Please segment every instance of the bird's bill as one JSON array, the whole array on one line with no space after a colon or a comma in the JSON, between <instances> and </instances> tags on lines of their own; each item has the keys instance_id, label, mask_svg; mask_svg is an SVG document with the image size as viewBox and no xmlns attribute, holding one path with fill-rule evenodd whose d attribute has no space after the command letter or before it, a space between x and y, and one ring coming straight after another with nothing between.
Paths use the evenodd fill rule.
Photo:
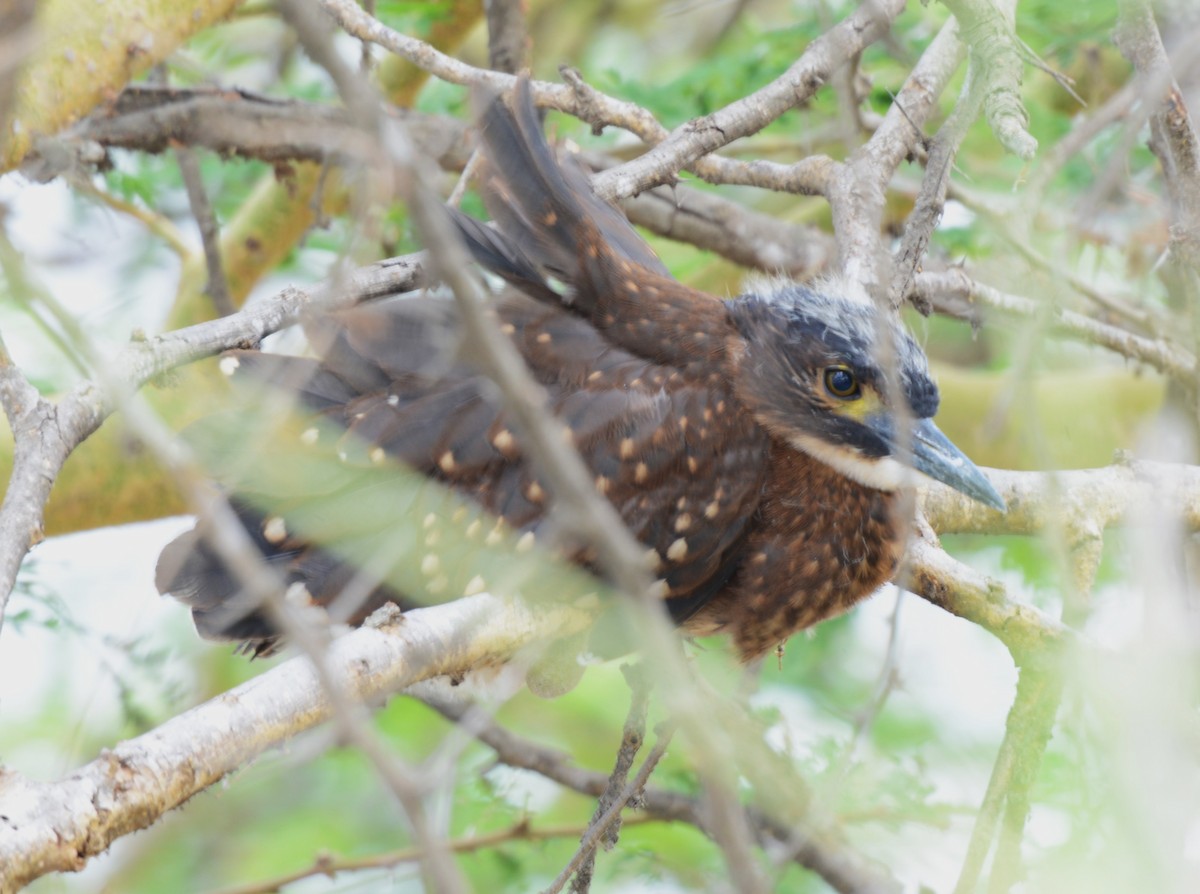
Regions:
<instances>
[{"instance_id":1,"label":"bird's bill","mask_svg":"<svg viewBox=\"0 0 1200 894\"><path fill-rule=\"evenodd\" d=\"M1007 508L1004 500L976 465L956 446L950 441L930 419L916 421L913 427L911 449L913 466L922 473L998 511L1003 511Z\"/></svg>"}]
</instances>

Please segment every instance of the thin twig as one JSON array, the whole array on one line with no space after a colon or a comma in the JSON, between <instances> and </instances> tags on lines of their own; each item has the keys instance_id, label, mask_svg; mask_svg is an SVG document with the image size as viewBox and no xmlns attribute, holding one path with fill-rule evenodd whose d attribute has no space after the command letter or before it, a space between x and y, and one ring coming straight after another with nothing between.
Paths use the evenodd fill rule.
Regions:
<instances>
[{"instance_id":1,"label":"thin twig","mask_svg":"<svg viewBox=\"0 0 1200 894\"><path fill-rule=\"evenodd\" d=\"M180 146L175 148L175 153L187 194L192 212L198 226L205 255L208 278L204 291L213 303L217 316L227 316L236 310L231 297L227 279L222 265L219 230L215 215L203 183L199 164L193 151L189 147Z\"/></svg>"},{"instance_id":2,"label":"thin twig","mask_svg":"<svg viewBox=\"0 0 1200 894\"><path fill-rule=\"evenodd\" d=\"M998 852L992 880L997 883L990 890L997 894L1008 890L1017 868L1019 845L1029 809L1029 791L1049 740L1061 695L1061 680L1057 672L1039 672L1026 668L1021 671L1016 695L1006 723L1006 730L973 831L954 894L969 894L976 890L986 856L991 849L1002 814L1005 821L1001 833L1003 857Z\"/></svg>"},{"instance_id":3,"label":"thin twig","mask_svg":"<svg viewBox=\"0 0 1200 894\"><path fill-rule=\"evenodd\" d=\"M1028 298L1006 293L972 279L962 268L947 271L919 273L915 281L916 294L936 308L952 310L949 299L963 299L989 309L1026 318L1035 318L1045 315L1052 331L1072 336L1114 351L1130 359L1143 362L1182 381L1190 381L1196 372L1196 359L1190 352L1163 339L1152 339L1134 334L1120 327L1100 322L1075 311L1054 307L1048 308Z\"/></svg>"},{"instance_id":4,"label":"thin twig","mask_svg":"<svg viewBox=\"0 0 1200 894\"><path fill-rule=\"evenodd\" d=\"M726 159L703 157L739 138L755 133L812 95L836 68L879 37L904 7L904 0L879 0L864 6L807 46L801 57L778 78L753 93L701 119L668 132L649 113L633 104L612 99L592 89L589 93L589 108L601 109L605 121L627 129L655 148L631 162L596 179L596 192L604 198L635 195L656 185L672 182L683 167L706 179L733 163ZM471 67L409 36L398 33L369 16L350 0L322 0L322 5L346 31L361 40L377 43L434 75L451 83L486 87L499 93L513 89L513 76ZM581 111L578 93L572 86L532 81L531 88L537 103L579 116Z\"/></svg>"},{"instance_id":5,"label":"thin twig","mask_svg":"<svg viewBox=\"0 0 1200 894\"><path fill-rule=\"evenodd\" d=\"M804 835L802 830L757 808L738 805L756 842L766 849L803 839L793 852L793 861L817 873L841 894L899 894L901 887L885 870L866 860L848 844L832 836ZM598 797L608 785L608 774L576 767L567 755L523 738L491 722L476 716L478 723L473 731L479 740L496 752L498 759L506 765L535 772L577 792ZM646 787L639 799L639 809L652 816L687 822L715 837L712 815L703 799L660 788ZM429 705L457 723L467 715L468 707L438 698L422 698ZM776 754L772 766L782 759Z\"/></svg>"},{"instance_id":6,"label":"thin twig","mask_svg":"<svg viewBox=\"0 0 1200 894\"><path fill-rule=\"evenodd\" d=\"M323 877L331 878L339 874L374 869L390 868L400 864L418 861L422 857L420 848L411 847L358 858L335 858L327 854L318 855L310 867L259 882L217 889L208 894L272 894L291 884L308 878ZM455 854L466 854L511 843L537 842L578 837L585 829L579 826L553 826L535 827L525 818L505 829L450 841L446 847ZM634 816L625 820L626 824L638 826L665 822L653 816Z\"/></svg>"},{"instance_id":7,"label":"thin twig","mask_svg":"<svg viewBox=\"0 0 1200 894\"><path fill-rule=\"evenodd\" d=\"M551 890L559 890L574 870L576 874L572 884L572 894L586 894L590 887L595 859L595 841L592 831L605 818L625 787L629 772L644 741L647 709L652 681L636 667L624 666L622 671L630 687L631 703L623 728L622 740L608 784L598 803L588 828L585 832L576 856L582 855L582 859L573 858L570 864L559 876ZM603 828L603 845L607 851L616 844L620 826L620 815L618 811L611 824ZM590 839L593 846L586 846Z\"/></svg>"},{"instance_id":8,"label":"thin twig","mask_svg":"<svg viewBox=\"0 0 1200 894\"><path fill-rule=\"evenodd\" d=\"M632 781L626 784L615 796L604 811L592 821L583 836L579 847L568 864L554 881L545 890L544 894L557 894L575 871L581 872L571 890L585 894L590 888L592 864L597 846L619 822L621 811L646 785L651 774L665 754L674 732L674 724L665 724L656 742Z\"/></svg>"},{"instance_id":9,"label":"thin twig","mask_svg":"<svg viewBox=\"0 0 1200 894\"><path fill-rule=\"evenodd\" d=\"M182 259L188 259L194 252L177 226L167 217L153 210L123 199L105 190L98 188L89 181L79 178L73 178L77 189L113 210L139 221L149 232L163 240L176 256Z\"/></svg>"},{"instance_id":10,"label":"thin twig","mask_svg":"<svg viewBox=\"0 0 1200 894\"><path fill-rule=\"evenodd\" d=\"M907 298L918 269L925 255L934 230L943 213L953 162L963 139L982 108L985 85L979 63L973 56L958 101L929 148L925 174L912 212L906 221L901 246L896 255L895 268L889 293L891 306L898 309Z\"/></svg>"}]
</instances>

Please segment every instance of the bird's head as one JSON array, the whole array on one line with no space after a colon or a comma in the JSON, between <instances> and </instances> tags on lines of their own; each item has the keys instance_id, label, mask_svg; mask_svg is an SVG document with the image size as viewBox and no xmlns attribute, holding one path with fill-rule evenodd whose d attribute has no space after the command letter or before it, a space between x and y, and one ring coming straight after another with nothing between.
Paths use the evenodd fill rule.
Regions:
<instances>
[{"instance_id":1,"label":"bird's head","mask_svg":"<svg viewBox=\"0 0 1200 894\"><path fill-rule=\"evenodd\" d=\"M737 386L739 396L772 434L862 484L887 491L898 489L906 479L905 459L915 469L997 510L1006 508L1002 498L975 465L932 422L940 399L923 350L891 315L882 313L859 286L833 279L810 286L766 279L755 284L750 293L728 303L730 316L745 342ZM908 412L896 413L894 397L902 394ZM895 371L889 386L886 369Z\"/></svg>"}]
</instances>

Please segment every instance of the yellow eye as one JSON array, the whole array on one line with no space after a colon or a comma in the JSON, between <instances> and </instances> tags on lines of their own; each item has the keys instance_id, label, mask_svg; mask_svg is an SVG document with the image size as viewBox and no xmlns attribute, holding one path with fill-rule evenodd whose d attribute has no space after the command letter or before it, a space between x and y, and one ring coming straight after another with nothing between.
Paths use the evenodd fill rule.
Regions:
<instances>
[{"instance_id":1,"label":"yellow eye","mask_svg":"<svg viewBox=\"0 0 1200 894\"><path fill-rule=\"evenodd\" d=\"M825 387L832 396L844 400L852 400L861 397L861 388L856 376L850 369L843 367L832 367L825 370L824 377Z\"/></svg>"}]
</instances>

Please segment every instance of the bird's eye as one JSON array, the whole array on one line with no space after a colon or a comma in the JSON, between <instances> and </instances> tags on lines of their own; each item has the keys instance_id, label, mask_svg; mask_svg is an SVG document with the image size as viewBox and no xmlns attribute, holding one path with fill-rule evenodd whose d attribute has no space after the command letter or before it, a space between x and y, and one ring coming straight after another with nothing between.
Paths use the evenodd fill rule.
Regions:
<instances>
[{"instance_id":1,"label":"bird's eye","mask_svg":"<svg viewBox=\"0 0 1200 894\"><path fill-rule=\"evenodd\" d=\"M825 387L832 396L846 400L856 399L861 396L861 389L857 378L852 371L844 367L832 367L825 370L824 377Z\"/></svg>"}]
</instances>

